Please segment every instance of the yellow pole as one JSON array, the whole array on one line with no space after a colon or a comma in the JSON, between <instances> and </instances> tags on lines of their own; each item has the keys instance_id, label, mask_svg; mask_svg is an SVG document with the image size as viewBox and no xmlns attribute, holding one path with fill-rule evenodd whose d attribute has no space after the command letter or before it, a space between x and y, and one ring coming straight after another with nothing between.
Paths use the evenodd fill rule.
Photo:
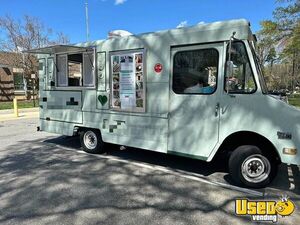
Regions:
<instances>
[{"instance_id":1,"label":"yellow pole","mask_svg":"<svg viewBox=\"0 0 300 225\"><path fill-rule=\"evenodd\" d=\"M14 113L15 117L18 117L19 116L18 111L17 98L15 98L13 99L14 109Z\"/></svg>"}]
</instances>

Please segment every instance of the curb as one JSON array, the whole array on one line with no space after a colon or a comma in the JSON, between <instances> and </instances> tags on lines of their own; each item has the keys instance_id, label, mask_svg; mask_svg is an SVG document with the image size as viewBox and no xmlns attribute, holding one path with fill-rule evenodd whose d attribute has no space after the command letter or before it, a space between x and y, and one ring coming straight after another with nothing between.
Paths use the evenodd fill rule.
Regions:
<instances>
[{"instance_id":1,"label":"curb","mask_svg":"<svg viewBox=\"0 0 300 225\"><path fill-rule=\"evenodd\" d=\"M1 115L0 113L0 122L10 121L13 120L17 120L33 118L38 118L39 116L39 112L28 112L26 113L21 113L20 112L19 117L15 117L14 114L5 114Z\"/></svg>"}]
</instances>

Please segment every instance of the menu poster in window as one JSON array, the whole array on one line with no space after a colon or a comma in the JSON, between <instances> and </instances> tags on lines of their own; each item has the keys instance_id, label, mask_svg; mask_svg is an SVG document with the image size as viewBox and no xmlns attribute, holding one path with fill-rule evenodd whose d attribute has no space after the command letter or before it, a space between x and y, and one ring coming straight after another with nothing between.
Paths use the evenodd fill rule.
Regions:
<instances>
[{"instance_id":1,"label":"menu poster in window","mask_svg":"<svg viewBox=\"0 0 300 225\"><path fill-rule=\"evenodd\" d=\"M115 55L113 56L112 57L112 73L113 71L112 78L112 106L116 108L120 108L121 104L120 99L120 95L119 91L120 87L119 88L120 74L120 57L116 55Z\"/></svg>"},{"instance_id":2,"label":"menu poster in window","mask_svg":"<svg viewBox=\"0 0 300 225\"><path fill-rule=\"evenodd\" d=\"M143 53L126 53L128 54L113 55L111 56L112 68L112 107L118 109L128 111L144 111L144 99L145 97L143 80Z\"/></svg>"},{"instance_id":3,"label":"menu poster in window","mask_svg":"<svg viewBox=\"0 0 300 225\"><path fill-rule=\"evenodd\" d=\"M139 108L144 108L145 96L144 78L143 59L143 53L136 53L135 56L135 70L136 88L136 107Z\"/></svg>"},{"instance_id":4,"label":"menu poster in window","mask_svg":"<svg viewBox=\"0 0 300 225\"><path fill-rule=\"evenodd\" d=\"M128 54L120 56L120 81L119 83L120 93L121 109L128 109L135 108L136 106L135 87L135 83L134 66L133 59L134 55L132 54Z\"/></svg>"}]
</instances>

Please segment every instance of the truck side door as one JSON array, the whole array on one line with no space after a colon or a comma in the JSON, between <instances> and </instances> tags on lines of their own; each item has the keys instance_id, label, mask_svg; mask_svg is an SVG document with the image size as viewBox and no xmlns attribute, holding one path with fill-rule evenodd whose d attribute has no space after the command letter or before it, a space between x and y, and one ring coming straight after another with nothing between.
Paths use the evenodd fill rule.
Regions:
<instances>
[{"instance_id":1,"label":"truck side door","mask_svg":"<svg viewBox=\"0 0 300 225\"><path fill-rule=\"evenodd\" d=\"M220 91L223 86L220 81L224 71L222 62L224 43L215 43L213 44L196 45L185 47L175 47L171 49L171 64L170 111L169 126L168 153L183 155L206 160L218 142L219 128L219 107Z\"/></svg>"}]
</instances>

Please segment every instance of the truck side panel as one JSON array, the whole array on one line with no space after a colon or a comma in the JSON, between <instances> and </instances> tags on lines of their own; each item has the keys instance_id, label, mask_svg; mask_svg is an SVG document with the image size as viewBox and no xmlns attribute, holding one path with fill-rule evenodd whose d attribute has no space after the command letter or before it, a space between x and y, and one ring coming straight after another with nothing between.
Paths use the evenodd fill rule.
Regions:
<instances>
[{"instance_id":1,"label":"truck side panel","mask_svg":"<svg viewBox=\"0 0 300 225\"><path fill-rule=\"evenodd\" d=\"M78 123L82 123L82 113L81 109L82 105L81 95L81 91L42 91L40 98L40 118L43 119L59 121L66 122Z\"/></svg>"}]
</instances>

